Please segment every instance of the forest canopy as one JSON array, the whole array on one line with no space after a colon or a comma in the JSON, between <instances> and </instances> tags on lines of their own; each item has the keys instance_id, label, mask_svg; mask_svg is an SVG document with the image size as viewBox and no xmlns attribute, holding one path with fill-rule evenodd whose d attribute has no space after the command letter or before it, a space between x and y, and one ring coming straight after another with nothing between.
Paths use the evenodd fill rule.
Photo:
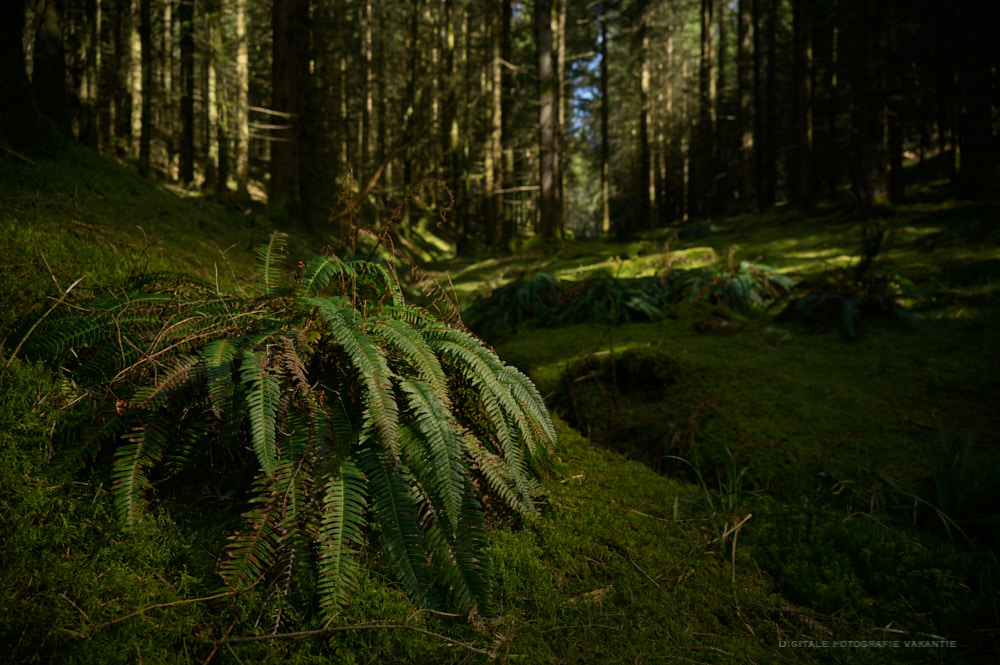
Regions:
<instances>
[{"instance_id":1,"label":"forest canopy","mask_svg":"<svg viewBox=\"0 0 1000 665\"><path fill-rule=\"evenodd\" d=\"M624 235L723 212L767 208L785 202L808 208L821 198L846 190L863 216L877 202L903 200L903 158L918 160L922 171L953 179L963 197L982 198L990 186L998 98L996 50L990 46L997 8L972 2L823 0L538 0L534 2L451 0L272 0L42 0L3 3L3 90L0 137L14 149L40 144L51 130L134 165L143 174L219 197L266 195L271 211L308 228L319 227L358 201L371 219L386 217L414 186L432 178L454 194L449 235L461 253L478 247L509 248L520 237ZM404 235L424 211L449 205L439 186L423 190L399 222Z\"/></svg>"}]
</instances>

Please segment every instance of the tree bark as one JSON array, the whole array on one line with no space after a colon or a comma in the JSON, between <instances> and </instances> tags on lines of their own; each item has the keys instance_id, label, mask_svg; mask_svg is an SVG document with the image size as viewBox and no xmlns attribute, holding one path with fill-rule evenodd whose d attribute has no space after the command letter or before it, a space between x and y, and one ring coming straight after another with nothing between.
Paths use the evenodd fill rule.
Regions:
<instances>
[{"instance_id":1,"label":"tree bark","mask_svg":"<svg viewBox=\"0 0 1000 665\"><path fill-rule=\"evenodd\" d=\"M569 0L555 0L558 4L558 10L555 22L556 42L556 53L555 57L556 65L558 114L557 115L557 149L558 153L557 176L557 192L558 206L559 210L565 210L565 167L567 154L565 133L566 125L566 108L567 104L566 93L566 34L567 6ZM560 215L559 227L558 231L560 235L564 235L565 216Z\"/></svg>"},{"instance_id":2,"label":"tree bark","mask_svg":"<svg viewBox=\"0 0 1000 665\"><path fill-rule=\"evenodd\" d=\"M812 105L813 95L812 8L812 0L793 0L794 77L795 121L796 132L795 167L793 171L793 197L796 204L807 209L812 205L813 191L812 184L813 112Z\"/></svg>"},{"instance_id":3,"label":"tree bark","mask_svg":"<svg viewBox=\"0 0 1000 665\"><path fill-rule=\"evenodd\" d=\"M763 187L761 199L761 210L767 209L775 203L777 178L777 134L776 130L777 120L777 42L778 0L766 0L767 4L766 34L767 54L764 117L764 156L762 164L763 168Z\"/></svg>"},{"instance_id":4,"label":"tree bark","mask_svg":"<svg viewBox=\"0 0 1000 665\"><path fill-rule=\"evenodd\" d=\"M372 66L373 62L372 43L372 33L373 11L372 0L364 0L362 8L361 26L362 40L362 108L360 134L360 151L358 169L359 182L365 183L371 164L371 142L373 106L373 79ZM405 123L413 112L412 106L407 106L404 111ZM404 181L407 168L406 162L408 158L404 156ZM411 58L416 56L411 53ZM415 7L411 11L416 12Z\"/></svg>"},{"instance_id":5,"label":"tree bark","mask_svg":"<svg viewBox=\"0 0 1000 665\"><path fill-rule=\"evenodd\" d=\"M241 194L247 191L249 180L249 139L250 135L249 124L248 94L249 82L249 48L247 36L247 0L235 0L235 14L234 18L235 30L235 96L232 115L235 137L233 159L237 190Z\"/></svg>"},{"instance_id":6,"label":"tree bark","mask_svg":"<svg viewBox=\"0 0 1000 665\"><path fill-rule=\"evenodd\" d=\"M698 79L698 118L695 125L691 143L692 149L689 195L689 213L694 218L702 217L706 210L706 201L710 189L709 182L712 172L712 132L714 123L712 119L713 105L711 85L711 60L712 0L701 0L700 9L700 49Z\"/></svg>"},{"instance_id":7,"label":"tree bark","mask_svg":"<svg viewBox=\"0 0 1000 665\"><path fill-rule=\"evenodd\" d=\"M4 142L16 149L29 148L38 143L38 111L26 72L22 38L24 29L25 15L25 7L22 1L0 2L0 90L4 91L0 98L0 142Z\"/></svg>"},{"instance_id":8,"label":"tree bark","mask_svg":"<svg viewBox=\"0 0 1000 665\"><path fill-rule=\"evenodd\" d=\"M131 0L118 0L114 5L113 27L114 51L113 66L116 70L116 86L113 90L114 106L114 118L115 152L120 156L128 155L132 140L132 114L133 106L131 70L132 69L131 36L133 21L133 6Z\"/></svg>"},{"instance_id":9,"label":"tree bark","mask_svg":"<svg viewBox=\"0 0 1000 665\"><path fill-rule=\"evenodd\" d=\"M887 22L887 79L886 130L888 154L888 196L891 203L896 204L903 203L905 196L905 186L903 168L903 132L902 63L900 59L898 30L899 6L896 1L886 2L889 14Z\"/></svg>"},{"instance_id":10,"label":"tree bark","mask_svg":"<svg viewBox=\"0 0 1000 665\"><path fill-rule=\"evenodd\" d=\"M489 105L489 130L484 155L484 202L486 222L485 226L487 247L494 248L501 233L502 215L502 194L497 194L503 188L502 175L502 148L501 144L503 123L502 92L502 64L501 60L502 40L502 18L499 14L503 9L502 3L494 2L490 4L489 59L488 91Z\"/></svg>"},{"instance_id":11,"label":"tree bark","mask_svg":"<svg viewBox=\"0 0 1000 665\"><path fill-rule=\"evenodd\" d=\"M958 5L958 26L964 26L960 56L959 81L961 107L959 125L959 151L958 191L961 196L972 199L980 199L988 196L992 179L993 163L992 107L991 92L991 70L994 63L996 50L994 32L997 9L988 3L982 6L970 0L963 0Z\"/></svg>"},{"instance_id":12,"label":"tree bark","mask_svg":"<svg viewBox=\"0 0 1000 665\"><path fill-rule=\"evenodd\" d=\"M63 38L62 18L65 10L62 0L39 0L35 7L36 18L38 26L34 42L34 65L32 79L33 92L39 111L54 121L59 130L68 135L70 134L69 118L67 111L66 80L66 59ZM24 0L7 0L9 2L20 3Z\"/></svg>"},{"instance_id":13,"label":"tree bark","mask_svg":"<svg viewBox=\"0 0 1000 665\"><path fill-rule=\"evenodd\" d=\"M729 166L729 127L726 103L726 89L728 25L729 15L727 2L722 0L715 6L717 31L717 53L714 65L715 73L715 90L713 102L714 127L713 156L713 207L718 212L724 212L730 203L732 196L732 177Z\"/></svg>"},{"instance_id":14,"label":"tree bark","mask_svg":"<svg viewBox=\"0 0 1000 665\"><path fill-rule=\"evenodd\" d=\"M540 113L539 117L540 179L539 218L539 234L546 239L552 239L561 227L561 211L558 204L558 157L555 65L553 55L552 0L537 0L535 8L535 21L539 84Z\"/></svg>"},{"instance_id":15,"label":"tree bark","mask_svg":"<svg viewBox=\"0 0 1000 665\"><path fill-rule=\"evenodd\" d=\"M739 0L738 8L737 61L737 121L739 141L738 191L741 206L751 199L753 191L752 172L752 161L754 146L751 78L752 70L751 56L752 50L752 14L751 10L752 0Z\"/></svg>"},{"instance_id":16,"label":"tree bark","mask_svg":"<svg viewBox=\"0 0 1000 665\"><path fill-rule=\"evenodd\" d=\"M651 118L651 99L650 45L648 4L646 0L639 2L640 26L638 41L640 60L639 73L640 79L639 166L639 178L640 186L638 194L639 205L638 226L641 230L655 228L654 210L656 197L650 134Z\"/></svg>"},{"instance_id":17,"label":"tree bark","mask_svg":"<svg viewBox=\"0 0 1000 665\"><path fill-rule=\"evenodd\" d=\"M766 109L764 95L764 40L763 4L765 0L752 0L751 17L752 21L753 63L752 82L753 90L753 186L758 211L763 211L767 205L765 198L765 119Z\"/></svg>"},{"instance_id":18,"label":"tree bark","mask_svg":"<svg viewBox=\"0 0 1000 665\"><path fill-rule=\"evenodd\" d=\"M856 78L854 124L852 132L852 187L862 220L868 220L874 201L887 198L885 134L886 118L886 61L884 7L877 3L862 3L856 23L859 34L854 70Z\"/></svg>"},{"instance_id":19,"label":"tree bark","mask_svg":"<svg viewBox=\"0 0 1000 665\"><path fill-rule=\"evenodd\" d=\"M280 217L298 220L300 196L299 189L299 148L300 110L298 106L300 91L299 70L300 60L299 47L306 47L301 38L300 0L274 0L272 12L273 49L272 68L272 93L271 110L279 115L273 116L273 123L279 127L272 129L271 142L269 197L269 207Z\"/></svg>"},{"instance_id":20,"label":"tree bark","mask_svg":"<svg viewBox=\"0 0 1000 665\"><path fill-rule=\"evenodd\" d=\"M194 0L180 0L178 8L178 18L180 25L180 73L181 95L180 103L181 135L179 155L179 175L181 182L188 186L194 179L195 121L194 99L195 87Z\"/></svg>"},{"instance_id":21,"label":"tree bark","mask_svg":"<svg viewBox=\"0 0 1000 665\"><path fill-rule=\"evenodd\" d=\"M512 57L512 34L511 25L513 10L513 0L502 0L501 37L501 56L502 60L501 75L501 126L500 147L502 163L499 181L506 186L514 183L514 152L511 146L511 112L513 99L511 63ZM512 206L504 205L503 193L499 193L498 198L500 203L502 220L501 247L507 250L511 249L517 230Z\"/></svg>"},{"instance_id":22,"label":"tree bark","mask_svg":"<svg viewBox=\"0 0 1000 665\"><path fill-rule=\"evenodd\" d=\"M152 126L153 72L151 0L140 0L140 28L139 32L141 53L141 87L142 91L141 106L141 120L139 162L139 171L142 176L149 176L151 166L150 161Z\"/></svg>"},{"instance_id":23,"label":"tree bark","mask_svg":"<svg viewBox=\"0 0 1000 665\"><path fill-rule=\"evenodd\" d=\"M608 2L604 1L601 6L600 29L600 93L601 97L600 118L600 150L601 172L602 218L601 227L602 233L609 233L611 229L610 214L610 149L609 126L609 111L610 101L608 91L609 76L608 71Z\"/></svg>"}]
</instances>

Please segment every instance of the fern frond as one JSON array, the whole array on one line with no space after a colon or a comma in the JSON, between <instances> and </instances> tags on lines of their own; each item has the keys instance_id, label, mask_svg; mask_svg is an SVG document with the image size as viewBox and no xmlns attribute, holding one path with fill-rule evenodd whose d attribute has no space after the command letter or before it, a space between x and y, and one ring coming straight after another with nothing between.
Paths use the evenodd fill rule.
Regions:
<instances>
[{"instance_id":1,"label":"fern frond","mask_svg":"<svg viewBox=\"0 0 1000 665\"><path fill-rule=\"evenodd\" d=\"M275 499L275 490L272 477L260 474L255 481L255 496L249 502L255 506L244 514L244 519L247 526L240 532L230 537L225 560L221 563L219 572L228 585L239 587L248 584L253 584L275 565L281 540L278 528L281 517L281 510Z\"/></svg>"},{"instance_id":2,"label":"fern frond","mask_svg":"<svg viewBox=\"0 0 1000 665\"><path fill-rule=\"evenodd\" d=\"M376 335L383 340L391 345L420 373L424 380L430 383L446 404L448 399L447 383L444 372L436 355L418 331L405 321L390 318L380 320L376 328Z\"/></svg>"},{"instance_id":3,"label":"fern frond","mask_svg":"<svg viewBox=\"0 0 1000 665\"><path fill-rule=\"evenodd\" d=\"M141 494L148 484L144 471L161 459L167 446L168 436L164 424L158 417L146 423L141 429L136 429L127 441L116 450L112 476L115 511L126 524L134 524L136 512L141 501Z\"/></svg>"},{"instance_id":4,"label":"fern frond","mask_svg":"<svg viewBox=\"0 0 1000 665\"><path fill-rule=\"evenodd\" d=\"M435 606L434 598L431 594L431 573L418 519L418 507L406 485L403 465L398 463L394 469L389 456L369 445L363 448L359 455L359 461L369 481L369 492L371 503L378 521L382 528L382 538L392 567L408 595L413 599L422 599L425 606Z\"/></svg>"},{"instance_id":5,"label":"fern frond","mask_svg":"<svg viewBox=\"0 0 1000 665\"><path fill-rule=\"evenodd\" d=\"M280 363L286 375L302 397L310 392L310 384L306 375L306 367L300 355L300 347L293 340L294 335L279 335L279 341L281 342Z\"/></svg>"},{"instance_id":6,"label":"fern frond","mask_svg":"<svg viewBox=\"0 0 1000 665\"><path fill-rule=\"evenodd\" d=\"M547 447L554 446L557 440L557 435L549 413L543 399L532 381L517 368L509 365L504 365L499 372L499 378L510 390L514 397L519 401L520 405L531 419L534 425L540 429L546 440ZM532 451L532 456L536 458L548 451L542 450L540 451Z\"/></svg>"},{"instance_id":7,"label":"fern frond","mask_svg":"<svg viewBox=\"0 0 1000 665\"><path fill-rule=\"evenodd\" d=\"M434 496L432 501L445 517L452 533L458 532L462 501L466 488L467 469L462 458L462 445L452 423L454 419L432 385L422 381L403 380L400 385L406 395L412 412L415 431L419 433L420 451L425 458L426 464L417 464L425 460L413 460L412 467L416 472L420 466L425 466L429 472L428 485ZM410 458L422 456L414 451Z\"/></svg>"},{"instance_id":8,"label":"fern frond","mask_svg":"<svg viewBox=\"0 0 1000 665\"><path fill-rule=\"evenodd\" d=\"M317 256L310 260L306 265L301 278L296 283L295 292L298 297L316 296L321 288L326 286L335 275L342 275L346 277L358 277L355 269L349 264L345 263L335 255L331 256Z\"/></svg>"},{"instance_id":9,"label":"fern frond","mask_svg":"<svg viewBox=\"0 0 1000 665\"><path fill-rule=\"evenodd\" d=\"M162 408L170 397L171 393L200 378L200 365L201 359L195 356L182 356L173 361L172 365L165 373L160 376L154 385L140 388L136 391L130 401L133 407L151 410Z\"/></svg>"},{"instance_id":10,"label":"fern frond","mask_svg":"<svg viewBox=\"0 0 1000 665\"><path fill-rule=\"evenodd\" d=\"M452 359L455 366L479 391L479 396L489 416L493 431L503 453L506 463L516 471L512 478L517 482L521 478L527 476L525 459L518 439L534 439L534 433L524 413L519 407L509 392L497 378L495 365L500 365L499 360L495 360L477 353L476 343L470 338L466 339L449 333L448 337L457 341L447 341L439 342L438 347L444 356ZM520 438L512 427L508 415L516 419L520 430ZM527 448L531 449L530 441Z\"/></svg>"},{"instance_id":11,"label":"fern frond","mask_svg":"<svg viewBox=\"0 0 1000 665\"><path fill-rule=\"evenodd\" d=\"M269 238L267 244L257 247L257 252L261 262L261 279L262 295L267 296L273 295L280 285L281 279L281 265L286 257L285 248L287 234L274 231Z\"/></svg>"},{"instance_id":12,"label":"fern frond","mask_svg":"<svg viewBox=\"0 0 1000 665\"><path fill-rule=\"evenodd\" d=\"M322 513L320 529L319 585L320 605L326 615L330 615L344 604L356 585L358 566L354 550L362 544L362 529L364 525L365 490L363 474L350 461L344 461L337 470L327 476L321 507Z\"/></svg>"},{"instance_id":13,"label":"fern frond","mask_svg":"<svg viewBox=\"0 0 1000 665\"><path fill-rule=\"evenodd\" d=\"M382 444L392 452L394 458L398 456L398 409L389 377L390 372L381 350L367 334L362 331L352 319L356 312L352 307L337 307L337 300L322 298L310 298L305 301L319 310L323 319L329 324L333 338L343 349L352 363L360 372L359 378L365 389L367 419L378 433Z\"/></svg>"},{"instance_id":14,"label":"fern frond","mask_svg":"<svg viewBox=\"0 0 1000 665\"><path fill-rule=\"evenodd\" d=\"M204 346L201 353L211 407L217 418L221 418L225 406L231 399L233 387L233 361L240 347L238 340L224 338L213 341Z\"/></svg>"},{"instance_id":15,"label":"fern frond","mask_svg":"<svg viewBox=\"0 0 1000 665\"><path fill-rule=\"evenodd\" d=\"M354 259L347 264L353 268L360 280L371 285L379 295L379 300L386 295L391 295L392 306L402 306L404 302L403 296L396 279L385 267L378 263L361 259Z\"/></svg>"},{"instance_id":16,"label":"fern frond","mask_svg":"<svg viewBox=\"0 0 1000 665\"><path fill-rule=\"evenodd\" d=\"M435 520L431 520L426 529L426 538L434 566L441 580L441 586L448 591L454 605L462 614L469 614L478 607L487 606L490 601L490 574L492 566L488 552L488 541L485 531L485 524L478 503L471 494L466 493L462 528L458 535L450 534Z\"/></svg>"},{"instance_id":17,"label":"fern frond","mask_svg":"<svg viewBox=\"0 0 1000 665\"><path fill-rule=\"evenodd\" d=\"M533 489L531 481L525 476L515 481L512 475L520 472L506 463L498 456L470 436L462 438L464 448L491 490L510 510L527 518L534 518L537 514L531 494Z\"/></svg>"},{"instance_id":18,"label":"fern frond","mask_svg":"<svg viewBox=\"0 0 1000 665\"><path fill-rule=\"evenodd\" d=\"M280 393L279 381L267 371L267 357L266 352L257 353L250 350L244 350L242 354L241 381L247 391L247 414L249 418L252 438L252 447L258 461L266 476L272 477L277 463L276 438L276 416Z\"/></svg>"}]
</instances>

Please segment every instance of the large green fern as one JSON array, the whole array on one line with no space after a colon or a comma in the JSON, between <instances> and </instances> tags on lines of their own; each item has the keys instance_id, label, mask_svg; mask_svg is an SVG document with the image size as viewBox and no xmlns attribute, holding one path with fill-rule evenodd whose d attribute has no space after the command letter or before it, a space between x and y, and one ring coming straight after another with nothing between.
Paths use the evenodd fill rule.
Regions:
<instances>
[{"instance_id":1,"label":"large green fern","mask_svg":"<svg viewBox=\"0 0 1000 665\"><path fill-rule=\"evenodd\" d=\"M127 524L140 519L153 482L192 468L224 471L236 464L254 478L242 529L233 535L218 570L228 585L247 588L307 562L318 569L317 605L328 616L349 600L365 549L383 551L407 593L420 604L470 611L489 603L490 569L482 501L528 519L536 515L537 484L530 471L555 443L555 432L544 404L533 384L469 333L456 329L405 303L396 279L380 264L321 255L306 264L292 280L283 279L284 237L276 233L261 250L260 293L254 296L218 293L214 286L178 275L142 275L103 289L40 321L23 321L23 330L35 326L24 353L59 363L90 397L89 417L58 437L64 461L81 463L113 448L112 476L116 507Z\"/></svg>"}]
</instances>

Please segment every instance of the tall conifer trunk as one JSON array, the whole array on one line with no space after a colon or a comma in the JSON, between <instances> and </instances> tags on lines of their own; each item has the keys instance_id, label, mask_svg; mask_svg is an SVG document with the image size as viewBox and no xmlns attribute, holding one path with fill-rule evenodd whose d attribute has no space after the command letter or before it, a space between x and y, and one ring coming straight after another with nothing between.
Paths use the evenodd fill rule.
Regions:
<instances>
[{"instance_id":1,"label":"tall conifer trunk","mask_svg":"<svg viewBox=\"0 0 1000 665\"><path fill-rule=\"evenodd\" d=\"M552 0L537 0L535 10L536 43L538 64L540 109L539 122L540 169L539 234L547 239L551 239L561 227L561 212L558 205L558 147L557 136L556 81L553 48L552 13Z\"/></svg>"},{"instance_id":2,"label":"tall conifer trunk","mask_svg":"<svg viewBox=\"0 0 1000 665\"><path fill-rule=\"evenodd\" d=\"M142 90L140 143L139 160L139 172L144 176L148 176L150 172L152 124L153 78L152 23L151 10L151 0L140 0L140 28L139 32L141 53L141 86Z\"/></svg>"},{"instance_id":3,"label":"tall conifer trunk","mask_svg":"<svg viewBox=\"0 0 1000 665\"><path fill-rule=\"evenodd\" d=\"M195 134L194 99L195 87L194 64L194 0L180 0L178 11L178 18L180 25L180 60L181 98L180 102L181 134L179 163L180 179L184 184L190 184L194 178L194 156Z\"/></svg>"},{"instance_id":4,"label":"tall conifer trunk","mask_svg":"<svg viewBox=\"0 0 1000 665\"><path fill-rule=\"evenodd\" d=\"M270 164L269 205L278 215L298 220L299 211L299 167L300 111L298 105L300 94L299 70L300 64L299 47L304 48L300 10L300 0L274 0L272 15L273 43L272 76L272 110L279 115L274 116L274 124L280 126L272 131Z\"/></svg>"},{"instance_id":5,"label":"tall conifer trunk","mask_svg":"<svg viewBox=\"0 0 1000 665\"><path fill-rule=\"evenodd\" d=\"M604 234L611 231L610 216L610 149L609 126L609 107L610 103L608 91L608 33L607 29L608 17L608 2L603 2L601 8L600 31L600 92L601 96L600 119L600 150L601 172L602 212L602 222L601 229Z\"/></svg>"},{"instance_id":6,"label":"tall conifer trunk","mask_svg":"<svg viewBox=\"0 0 1000 665\"><path fill-rule=\"evenodd\" d=\"M752 172L752 155L754 148L751 77L752 71L751 55L752 51L752 15L751 8L752 0L739 0L738 7L737 58L737 130L739 141L738 191L741 206L745 206L750 199L753 191Z\"/></svg>"},{"instance_id":7,"label":"tall conifer trunk","mask_svg":"<svg viewBox=\"0 0 1000 665\"><path fill-rule=\"evenodd\" d=\"M0 87L4 92L0 97L0 142L6 142L15 148L26 148L38 141L37 130L37 108L26 71L22 37L25 20L25 7L23 2L0 2Z\"/></svg>"}]
</instances>

